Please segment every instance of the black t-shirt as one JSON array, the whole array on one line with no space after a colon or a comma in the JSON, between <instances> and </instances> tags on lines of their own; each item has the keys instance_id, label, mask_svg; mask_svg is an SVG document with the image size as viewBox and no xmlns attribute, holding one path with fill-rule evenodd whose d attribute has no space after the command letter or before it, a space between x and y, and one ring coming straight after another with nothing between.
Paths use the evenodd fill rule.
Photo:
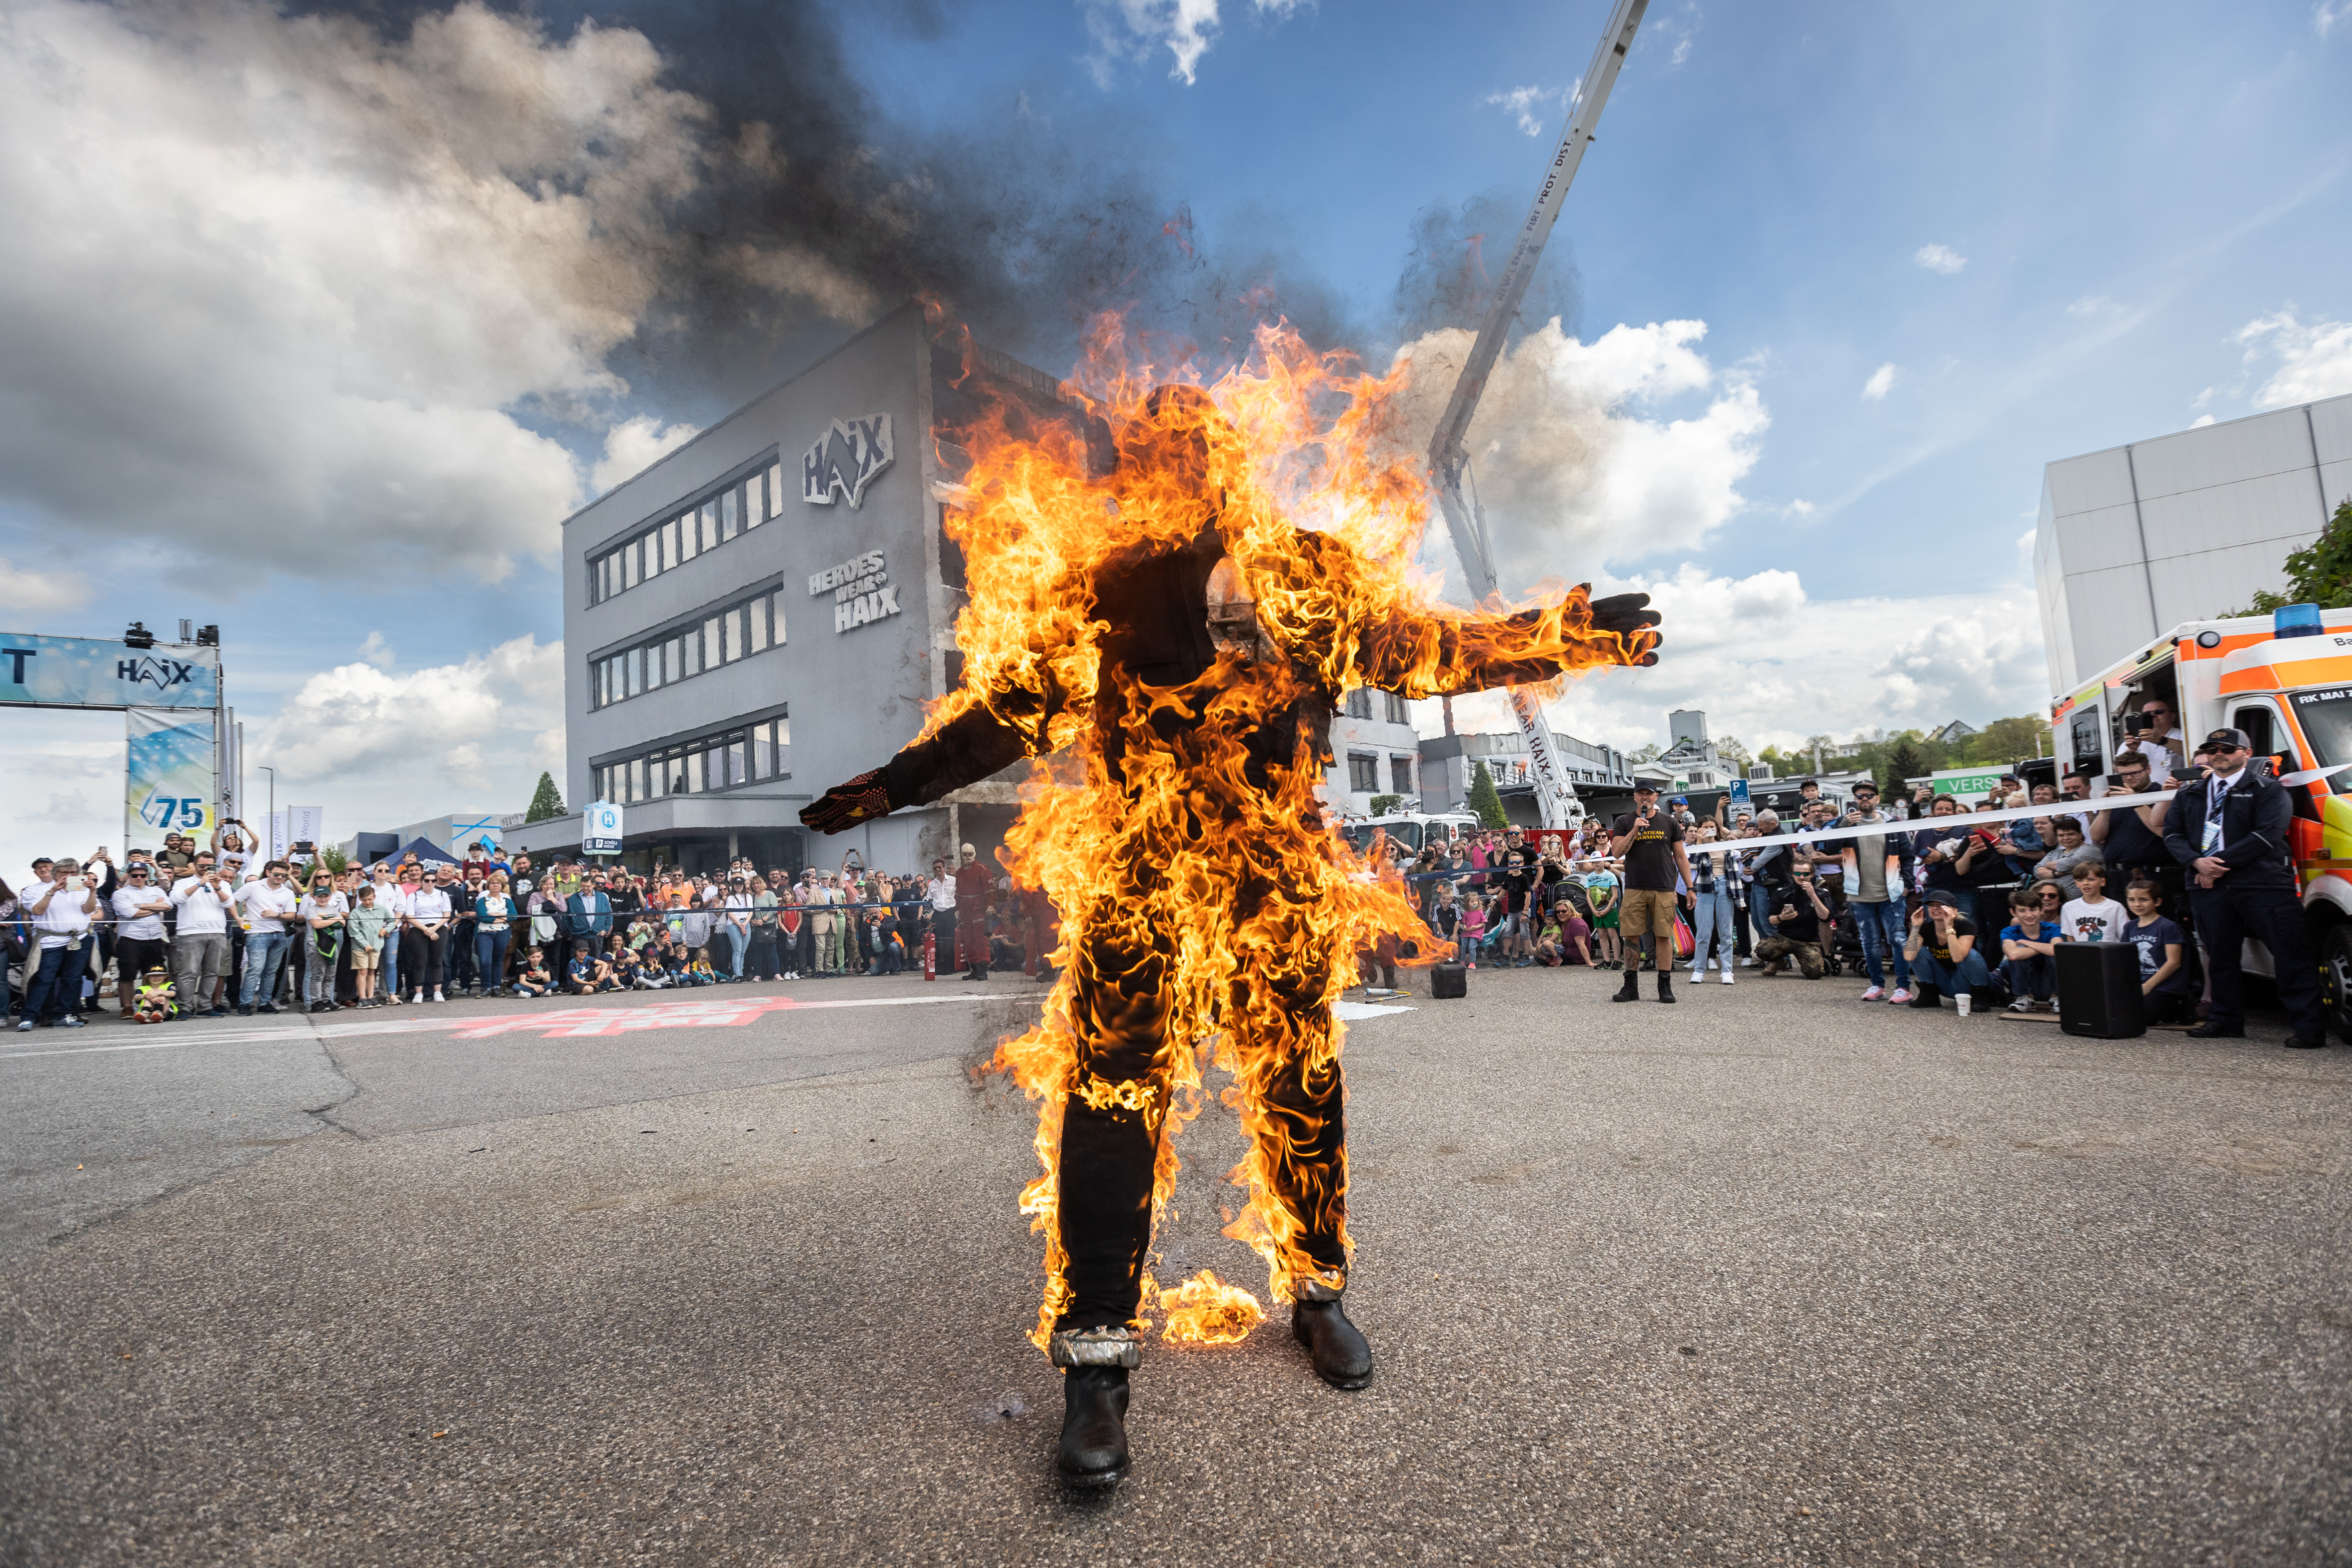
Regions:
<instances>
[{"instance_id":1,"label":"black t-shirt","mask_svg":"<svg viewBox=\"0 0 2352 1568\"><path fill-rule=\"evenodd\" d=\"M1612 826L1612 838L1632 836L1623 854L1623 886L1629 889L1672 892L1676 889L1677 872L1672 847L1685 839L1681 825L1668 812L1654 810L1647 826L1637 828L1635 814L1622 815Z\"/></svg>"},{"instance_id":2,"label":"black t-shirt","mask_svg":"<svg viewBox=\"0 0 2352 1568\"><path fill-rule=\"evenodd\" d=\"M2105 862L2111 866L2151 866L2170 867L2175 863L2158 836L2149 830L2135 809L2105 813L2108 819L2105 841L2098 847Z\"/></svg>"},{"instance_id":3,"label":"black t-shirt","mask_svg":"<svg viewBox=\"0 0 2352 1568\"><path fill-rule=\"evenodd\" d=\"M1948 945L1938 945L1939 932L1937 925L1931 913L1922 922L1922 948L1940 963L1948 963L1953 960ZM1978 933L1972 922L1964 917L1956 916L1949 921L1946 929L1950 939L1964 936L1973 937Z\"/></svg>"},{"instance_id":4,"label":"black t-shirt","mask_svg":"<svg viewBox=\"0 0 2352 1568\"><path fill-rule=\"evenodd\" d=\"M1818 942L1820 920L1802 886L1792 878L1789 882L1775 889L1774 903L1768 913L1778 916L1783 910L1793 907L1795 913L1772 924L1775 934L1790 941L1804 943Z\"/></svg>"},{"instance_id":5,"label":"black t-shirt","mask_svg":"<svg viewBox=\"0 0 2352 1568\"><path fill-rule=\"evenodd\" d=\"M1534 877L1524 866L1508 871L1499 879L1505 894L1507 910L1513 914L1527 913L1528 892L1535 880Z\"/></svg>"}]
</instances>

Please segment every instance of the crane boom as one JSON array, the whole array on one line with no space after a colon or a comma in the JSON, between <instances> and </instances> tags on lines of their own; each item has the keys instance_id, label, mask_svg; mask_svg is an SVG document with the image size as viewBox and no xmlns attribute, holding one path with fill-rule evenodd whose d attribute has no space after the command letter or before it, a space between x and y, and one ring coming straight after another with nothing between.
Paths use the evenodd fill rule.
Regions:
<instances>
[{"instance_id":1,"label":"crane boom","mask_svg":"<svg viewBox=\"0 0 2352 1568\"><path fill-rule=\"evenodd\" d=\"M1475 602L1482 603L1496 591L1497 583L1466 448L1467 429L1583 155L1646 9L1647 0L1616 0L1587 70L1577 85L1567 122L1542 185L1514 245L1481 327L1432 442L1428 459L1438 499ZM1578 805L1540 706L1520 689L1511 688L1509 699L1529 752L1544 826L1567 827Z\"/></svg>"}]
</instances>

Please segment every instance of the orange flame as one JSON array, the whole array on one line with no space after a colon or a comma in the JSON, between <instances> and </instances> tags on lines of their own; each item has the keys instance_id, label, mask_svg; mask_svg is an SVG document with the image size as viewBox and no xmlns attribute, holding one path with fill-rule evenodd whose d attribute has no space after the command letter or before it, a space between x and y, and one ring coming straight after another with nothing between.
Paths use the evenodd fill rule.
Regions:
<instances>
[{"instance_id":1,"label":"orange flame","mask_svg":"<svg viewBox=\"0 0 2352 1568\"><path fill-rule=\"evenodd\" d=\"M1213 414L1145 413L1145 398L1163 383L1201 384L1189 363L1164 363L1114 315L1102 316L1066 392L1121 435L1121 461L1104 478L1082 434L1001 406L958 437L973 460L948 530L964 552L970 601L955 626L965 684L933 706L925 737L982 705L1035 756L1003 857L1020 882L1048 894L1063 920L1057 980L1037 1025L992 1058L1040 1107L1035 1148L1043 1170L1020 1200L1045 1241L1045 1290L1033 1340L1042 1348L1072 1294L1055 1220L1065 1099L1141 1114L1158 1141L1150 1218L1164 1221L1179 1168L1174 1137L1202 1109L1204 1057L1234 1078L1220 1098L1238 1113L1250 1151L1228 1176L1249 1198L1226 1232L1261 1254L1277 1300L1305 1279L1339 1285L1328 1238L1344 1249L1345 1157L1335 1150L1341 1026L1330 1016L1358 951L1385 937L1417 944L1423 963L1449 952L1420 921L1391 867L1368 868L1325 823L1320 760L1254 762L1245 742L1261 719L1303 700L1327 713L1346 689L1369 685L1411 697L1553 679L1563 670L1637 661L1655 638L1594 628L1585 590L1555 588L1522 608L1454 609L1412 563L1431 511L1427 479L1393 412L1407 368L1372 377L1341 355L1318 355L1286 328L1261 328L1251 357L1205 388ZM1207 673L1181 687L1155 687L1103 658L1092 585L1107 563L1188 545L1213 523L1239 574L1263 639L1255 650L1229 643ZM1077 978L1091 942L1169 950L1157 1054L1140 1078L1109 1082L1089 1070ZM1160 1292L1146 1267L1141 1303L1166 1310L1169 1338L1205 1343L1240 1338L1261 1313L1255 1298L1208 1275ZM1108 763L1096 703L1097 681L1118 681L1119 763ZM1307 1246L1314 1226L1327 1238L1321 1263Z\"/></svg>"},{"instance_id":2,"label":"orange flame","mask_svg":"<svg viewBox=\"0 0 2352 1568\"><path fill-rule=\"evenodd\" d=\"M1251 1291L1224 1283L1213 1270L1204 1268L1185 1282L1160 1293L1160 1305L1166 1310L1161 1337L1170 1343L1212 1345L1240 1343L1265 1318L1265 1312Z\"/></svg>"}]
</instances>

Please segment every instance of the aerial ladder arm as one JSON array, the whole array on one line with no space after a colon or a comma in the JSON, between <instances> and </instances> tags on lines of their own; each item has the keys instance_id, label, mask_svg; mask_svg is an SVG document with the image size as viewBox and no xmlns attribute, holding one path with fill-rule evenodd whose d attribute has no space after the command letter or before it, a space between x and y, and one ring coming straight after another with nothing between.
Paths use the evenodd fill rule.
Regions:
<instances>
[{"instance_id":1,"label":"aerial ladder arm","mask_svg":"<svg viewBox=\"0 0 2352 1568\"><path fill-rule=\"evenodd\" d=\"M1647 0L1616 0L1588 68L1575 89L1567 123L1531 209L1517 236L1482 325L1433 437L1428 462L1440 505L1475 603L1483 603L1497 591L1496 574L1466 447L1470 421L1531 282L1538 260L1645 12ZM1509 688L1510 701L1530 754L1545 827L1566 827L1577 807L1576 797L1540 706L1521 689Z\"/></svg>"}]
</instances>

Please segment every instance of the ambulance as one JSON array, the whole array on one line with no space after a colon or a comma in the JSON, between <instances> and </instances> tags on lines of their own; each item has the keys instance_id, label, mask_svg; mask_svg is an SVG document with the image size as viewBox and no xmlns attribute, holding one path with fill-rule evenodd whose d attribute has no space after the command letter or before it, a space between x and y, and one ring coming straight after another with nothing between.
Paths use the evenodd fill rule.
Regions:
<instances>
[{"instance_id":1,"label":"ambulance","mask_svg":"<svg viewBox=\"0 0 2352 1568\"><path fill-rule=\"evenodd\" d=\"M2152 727L2139 714L2146 702L2161 698L2172 708L2185 753L2214 728L2241 729L2277 777L2352 763L2352 609L2323 611L2308 604L2284 606L2272 616L2186 622L2052 705L2053 754L2072 770L2093 776L2093 795L2099 794L2117 747ZM2290 843L2331 1022L2339 1035L2352 1041L2352 769L2314 782L2286 786L2294 809ZM2267 950L2250 941L2244 957L2247 972L2274 973Z\"/></svg>"}]
</instances>

